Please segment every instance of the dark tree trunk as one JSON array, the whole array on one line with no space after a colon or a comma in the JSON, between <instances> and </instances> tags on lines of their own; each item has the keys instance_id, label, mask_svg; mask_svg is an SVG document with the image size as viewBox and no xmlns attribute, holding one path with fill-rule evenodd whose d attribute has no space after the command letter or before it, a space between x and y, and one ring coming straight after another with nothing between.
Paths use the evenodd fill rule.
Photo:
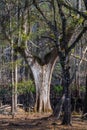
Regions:
<instances>
[{"instance_id":1,"label":"dark tree trunk","mask_svg":"<svg viewBox=\"0 0 87 130\"><path fill-rule=\"evenodd\" d=\"M64 92L65 96L64 109L64 114L62 124L70 125L71 123L71 98L70 85L70 76L69 71L67 68L64 73L65 73L64 80Z\"/></svg>"},{"instance_id":2,"label":"dark tree trunk","mask_svg":"<svg viewBox=\"0 0 87 130\"><path fill-rule=\"evenodd\" d=\"M70 84L70 74L69 69L70 71L69 60L69 56L66 55L65 57L61 57L60 61L62 68L62 79L63 93L65 94L64 109L64 113L63 117L62 124L71 125L71 99Z\"/></svg>"}]
</instances>

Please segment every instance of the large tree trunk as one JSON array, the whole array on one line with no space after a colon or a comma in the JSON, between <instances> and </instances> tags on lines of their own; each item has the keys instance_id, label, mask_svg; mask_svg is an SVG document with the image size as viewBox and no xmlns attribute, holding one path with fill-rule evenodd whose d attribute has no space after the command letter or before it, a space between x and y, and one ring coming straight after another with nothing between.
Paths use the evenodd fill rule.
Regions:
<instances>
[{"instance_id":1,"label":"large tree trunk","mask_svg":"<svg viewBox=\"0 0 87 130\"><path fill-rule=\"evenodd\" d=\"M36 88L36 110L40 112L44 111L43 112L51 111L50 98L50 85L51 79L52 73L51 75L52 68L51 64L46 65L42 66L41 66L36 62L32 68L32 71L34 76Z\"/></svg>"},{"instance_id":2,"label":"large tree trunk","mask_svg":"<svg viewBox=\"0 0 87 130\"><path fill-rule=\"evenodd\" d=\"M57 53L57 49L54 49L43 57L41 60L40 57L34 56L31 54L30 53L30 47L27 43L28 43L27 41L25 42L26 46L26 47L24 51L24 55L21 50L22 56L23 54L28 64L31 69L33 74L36 87L36 111L42 112L43 110L43 112L47 111L51 111L50 98L50 85L52 74L53 68L58 55ZM23 24L25 34L29 35L30 28L29 23L27 19L28 18L29 20L29 8L26 8L25 12L24 21L25 19L24 26Z\"/></svg>"},{"instance_id":3,"label":"large tree trunk","mask_svg":"<svg viewBox=\"0 0 87 130\"><path fill-rule=\"evenodd\" d=\"M55 63L57 59L57 51L55 48L54 50L47 54L44 58L43 63L42 60L35 57L32 57L30 61L30 58L27 58L27 61L31 69L33 74L36 87L36 101L35 110L39 112L45 112L52 111L51 105L50 102L50 86L52 74ZM41 60L41 63L40 61Z\"/></svg>"}]
</instances>

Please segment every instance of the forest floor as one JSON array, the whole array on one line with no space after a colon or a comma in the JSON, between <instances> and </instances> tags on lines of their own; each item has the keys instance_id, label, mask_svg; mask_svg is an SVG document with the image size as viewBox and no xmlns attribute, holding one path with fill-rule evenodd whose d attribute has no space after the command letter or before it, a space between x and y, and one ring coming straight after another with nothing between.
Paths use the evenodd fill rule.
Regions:
<instances>
[{"instance_id":1,"label":"forest floor","mask_svg":"<svg viewBox=\"0 0 87 130\"><path fill-rule=\"evenodd\" d=\"M82 120L79 115L73 115L72 118L72 126L66 126L61 125L61 121L56 119L49 115L51 115L50 113L46 114L48 113L40 113L42 114L36 113L32 113L20 112L22 113L18 113L15 117L16 118L12 119L11 115L0 115L0 130L87 130L87 120Z\"/></svg>"}]
</instances>

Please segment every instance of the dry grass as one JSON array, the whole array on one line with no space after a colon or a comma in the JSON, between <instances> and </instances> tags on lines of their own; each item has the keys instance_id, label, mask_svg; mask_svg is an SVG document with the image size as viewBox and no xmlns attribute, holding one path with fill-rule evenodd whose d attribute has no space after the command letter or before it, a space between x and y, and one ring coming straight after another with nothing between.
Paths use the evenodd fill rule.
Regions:
<instances>
[{"instance_id":1,"label":"dry grass","mask_svg":"<svg viewBox=\"0 0 87 130\"><path fill-rule=\"evenodd\" d=\"M25 113L21 108L19 111L18 109L18 114L16 115L14 119L12 119L11 115L7 116L9 115L0 115L0 130L25 130L23 129L28 130L87 130L87 121L85 120L81 120L81 119L78 115L74 115L72 118L72 126L65 126L61 125L60 126L61 122L60 120L56 120L56 119L50 116L50 113L46 114L48 113Z\"/></svg>"}]
</instances>

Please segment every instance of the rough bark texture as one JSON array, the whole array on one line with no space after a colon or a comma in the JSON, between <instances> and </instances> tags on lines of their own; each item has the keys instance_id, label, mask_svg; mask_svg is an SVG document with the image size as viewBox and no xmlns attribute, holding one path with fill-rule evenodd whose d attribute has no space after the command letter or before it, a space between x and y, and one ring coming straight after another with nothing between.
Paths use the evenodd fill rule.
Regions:
<instances>
[{"instance_id":1,"label":"rough bark texture","mask_svg":"<svg viewBox=\"0 0 87 130\"><path fill-rule=\"evenodd\" d=\"M70 125L71 123L71 99L70 84L70 75L69 68L70 70L69 61L69 56L66 55L66 57L62 59L62 56L60 60L61 60L62 68L63 72L61 73L63 73L62 82L63 80L62 85L64 90L63 93L65 94L64 109L64 114L62 124Z\"/></svg>"},{"instance_id":2,"label":"rough bark texture","mask_svg":"<svg viewBox=\"0 0 87 130\"><path fill-rule=\"evenodd\" d=\"M43 62L41 61L40 63L40 59L38 62L38 59L34 57L33 59L33 56L30 60L30 58L27 58L27 61L31 69L33 74L36 87L36 103L35 107L36 111L41 112L45 112L52 111L52 110L50 102L50 85L51 81L52 73L57 57L57 50L55 49L49 53L49 55L47 54L44 58Z\"/></svg>"},{"instance_id":3,"label":"rough bark texture","mask_svg":"<svg viewBox=\"0 0 87 130\"><path fill-rule=\"evenodd\" d=\"M69 76L69 72L70 71L66 70L66 75L65 73L66 77L63 79L65 80L64 83L65 84L64 89L65 98L64 107L64 114L62 124L67 124L65 125L70 124L71 124L71 95L69 85L70 80L69 82L70 78Z\"/></svg>"},{"instance_id":4,"label":"rough bark texture","mask_svg":"<svg viewBox=\"0 0 87 130\"><path fill-rule=\"evenodd\" d=\"M50 64L42 66L41 66L36 62L31 68L34 76L36 88L36 110L40 112L44 111L47 112L45 111L50 111L51 110L50 101L50 81L51 73L50 75L51 71L51 65Z\"/></svg>"},{"instance_id":5,"label":"rough bark texture","mask_svg":"<svg viewBox=\"0 0 87 130\"><path fill-rule=\"evenodd\" d=\"M70 98L68 97L65 98L64 109L64 114L62 124L67 125L71 125L71 110L70 103L71 105Z\"/></svg>"}]
</instances>

